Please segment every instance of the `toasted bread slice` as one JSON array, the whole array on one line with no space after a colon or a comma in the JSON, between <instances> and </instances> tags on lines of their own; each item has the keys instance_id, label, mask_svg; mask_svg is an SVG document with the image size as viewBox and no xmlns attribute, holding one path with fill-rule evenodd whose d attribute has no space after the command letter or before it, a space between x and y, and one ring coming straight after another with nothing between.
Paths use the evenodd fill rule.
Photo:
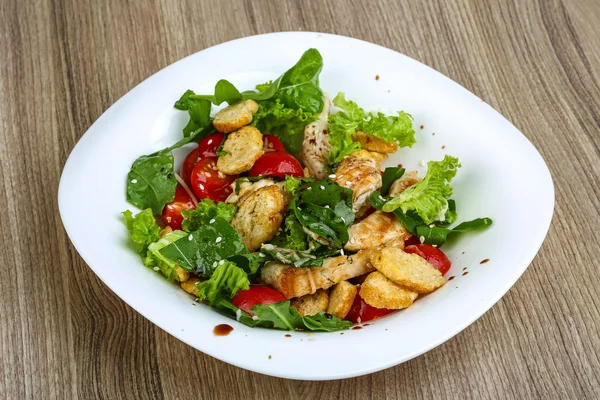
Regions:
<instances>
[{"instance_id":1,"label":"toasted bread slice","mask_svg":"<svg viewBox=\"0 0 600 400\"><path fill-rule=\"evenodd\" d=\"M376 308L397 309L401 309L409 307L418 296L419 293L402 288L385 277L382 273L375 271L370 274L361 286L360 291L360 295L366 303Z\"/></svg>"},{"instance_id":2,"label":"toasted bread slice","mask_svg":"<svg viewBox=\"0 0 600 400\"><path fill-rule=\"evenodd\" d=\"M329 304L327 308L327 313L332 314L342 319L345 318L351 308L358 290L356 286L346 281L341 281L330 290L329 300Z\"/></svg>"}]
</instances>

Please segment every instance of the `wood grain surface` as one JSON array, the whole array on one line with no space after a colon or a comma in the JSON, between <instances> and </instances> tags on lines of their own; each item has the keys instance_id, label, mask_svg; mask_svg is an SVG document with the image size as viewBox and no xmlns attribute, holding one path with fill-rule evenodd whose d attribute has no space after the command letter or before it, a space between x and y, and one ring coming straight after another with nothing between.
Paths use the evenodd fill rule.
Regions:
<instances>
[{"instance_id":1,"label":"wood grain surface","mask_svg":"<svg viewBox=\"0 0 600 400\"><path fill-rule=\"evenodd\" d=\"M188 0L180 1L4 0L0 2L0 255L0 398L107 398L281 399L510 398L571 399L600 398L600 253L597 232L600 219L600 6L598 0L478 1L262 1ZM225 41L253 34L290 30L321 31L356 37L397 50L442 72L479 96L514 123L533 142L548 163L556 186L556 209L549 235L532 265L506 296L478 321L451 340L420 357L388 370L355 379L326 382L301 382L268 377L233 367L200 353L163 332L127 306L96 277L74 250L63 228L57 211L57 185L65 160L79 138L110 105L151 74L185 56Z\"/></svg>"}]
</instances>

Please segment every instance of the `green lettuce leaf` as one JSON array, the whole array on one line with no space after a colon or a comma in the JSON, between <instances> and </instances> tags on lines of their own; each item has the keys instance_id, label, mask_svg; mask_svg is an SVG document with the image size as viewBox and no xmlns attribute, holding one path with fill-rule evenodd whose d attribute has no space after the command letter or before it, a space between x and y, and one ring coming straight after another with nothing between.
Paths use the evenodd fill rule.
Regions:
<instances>
[{"instance_id":1,"label":"green lettuce leaf","mask_svg":"<svg viewBox=\"0 0 600 400\"><path fill-rule=\"evenodd\" d=\"M147 251L146 256L142 258L144 265L157 271L161 271L164 276L171 282L178 280L178 275L175 271L176 262L169 259L160 253L161 249L182 238L187 236L186 232L175 230L161 238L157 241L149 245Z\"/></svg>"},{"instance_id":2,"label":"green lettuce leaf","mask_svg":"<svg viewBox=\"0 0 600 400\"><path fill-rule=\"evenodd\" d=\"M214 271L210 279L197 284L198 301L207 301L210 305L214 305L219 298L232 299L238 291L249 289L249 281L247 273L230 261L222 260Z\"/></svg>"},{"instance_id":3,"label":"green lettuce leaf","mask_svg":"<svg viewBox=\"0 0 600 400\"><path fill-rule=\"evenodd\" d=\"M208 224L209 221L217 217L222 218L229 223L237 212L237 206L219 201L216 205L211 199L204 199L200 201L195 209L185 210L182 211L183 220L182 225L183 231L190 232L197 230L200 226Z\"/></svg>"},{"instance_id":4,"label":"green lettuce leaf","mask_svg":"<svg viewBox=\"0 0 600 400\"><path fill-rule=\"evenodd\" d=\"M449 183L454 177L458 169L461 165L457 158L446 155L442 161L430 161L428 164L428 169L427 173L422 181L406 189L396 197L387 202L382 208L384 212L391 212L399 208L405 213L413 209L423 220L425 224L429 224L436 220L443 220L448 206L447 198L452 195L452 189Z\"/></svg>"},{"instance_id":5,"label":"green lettuce leaf","mask_svg":"<svg viewBox=\"0 0 600 400\"><path fill-rule=\"evenodd\" d=\"M130 171L127 176L127 181L126 194L128 202L141 209L151 208L154 215L161 214L165 204L174 199L177 182L173 172L173 158L172 154L160 154L144 156L139 157L133 164Z\"/></svg>"},{"instance_id":6,"label":"green lettuce leaf","mask_svg":"<svg viewBox=\"0 0 600 400\"><path fill-rule=\"evenodd\" d=\"M160 239L160 234L159 236L160 229L157 224L151 209L147 208L139 213L134 217L131 211L127 210L122 213L124 216L127 228L129 232L130 237L134 243L135 241L138 252L142 255L146 253L148 246L159 239Z\"/></svg>"}]
</instances>

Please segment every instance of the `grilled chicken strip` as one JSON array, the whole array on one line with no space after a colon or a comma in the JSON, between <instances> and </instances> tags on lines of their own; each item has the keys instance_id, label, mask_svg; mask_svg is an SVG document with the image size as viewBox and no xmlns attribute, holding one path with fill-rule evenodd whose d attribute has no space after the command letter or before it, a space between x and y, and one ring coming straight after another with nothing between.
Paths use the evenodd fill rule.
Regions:
<instances>
[{"instance_id":1,"label":"grilled chicken strip","mask_svg":"<svg viewBox=\"0 0 600 400\"><path fill-rule=\"evenodd\" d=\"M316 179L323 179L329 174L328 161L331 146L329 142L328 130L329 128L328 119L330 107L330 101L328 95L324 92L324 103L322 112L318 116L317 120L306 126L302 150L300 155L304 164L308 168L310 175Z\"/></svg>"},{"instance_id":2,"label":"grilled chicken strip","mask_svg":"<svg viewBox=\"0 0 600 400\"><path fill-rule=\"evenodd\" d=\"M353 210L357 217L361 217L369 207L368 198L372 193L380 189L382 185L382 179L379 167L379 162L371 153L365 150L359 150L344 158L340 163L335 173L336 176L334 181L341 186L349 188L353 190Z\"/></svg>"},{"instance_id":3,"label":"grilled chicken strip","mask_svg":"<svg viewBox=\"0 0 600 400\"><path fill-rule=\"evenodd\" d=\"M255 182L239 182L239 191L236 195L235 190L237 183L235 182L231 184L232 192L225 201L227 203L239 205L252 193L263 187L274 185L277 183L272 179L268 178L264 178L259 180Z\"/></svg>"},{"instance_id":4,"label":"grilled chicken strip","mask_svg":"<svg viewBox=\"0 0 600 400\"><path fill-rule=\"evenodd\" d=\"M381 211L377 211L358 222L352 225L349 229L349 240L343 248L348 251L357 251L387 245L394 241L403 242L411 235L393 213L385 213Z\"/></svg>"},{"instance_id":5,"label":"grilled chicken strip","mask_svg":"<svg viewBox=\"0 0 600 400\"><path fill-rule=\"evenodd\" d=\"M288 299L314 293L319 289L326 289L342 281L371 272L374 269L370 263L370 257L376 249L371 250L363 250L351 256L340 256L326 259L321 267L300 268L293 266L272 262L265 264L262 270L262 278L265 283L271 285Z\"/></svg>"},{"instance_id":6,"label":"grilled chicken strip","mask_svg":"<svg viewBox=\"0 0 600 400\"><path fill-rule=\"evenodd\" d=\"M418 171L411 171L406 173L392 184L390 188L389 195L393 197L397 196L406 189L411 186L421 181L421 179L418 175Z\"/></svg>"}]
</instances>

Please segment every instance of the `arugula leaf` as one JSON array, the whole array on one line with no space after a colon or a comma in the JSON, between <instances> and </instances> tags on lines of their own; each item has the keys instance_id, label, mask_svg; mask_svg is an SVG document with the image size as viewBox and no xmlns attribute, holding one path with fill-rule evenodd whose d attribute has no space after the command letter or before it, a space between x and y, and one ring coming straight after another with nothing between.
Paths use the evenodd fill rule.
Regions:
<instances>
[{"instance_id":1,"label":"arugula leaf","mask_svg":"<svg viewBox=\"0 0 600 400\"><path fill-rule=\"evenodd\" d=\"M217 266L219 261L227 259L235 255L249 253L238 233L227 221L220 217L216 217L213 222L199 227L198 229L190 233L187 237L180 239L160 250L161 254L174 261L185 270L206 276L210 276Z\"/></svg>"},{"instance_id":2,"label":"arugula leaf","mask_svg":"<svg viewBox=\"0 0 600 400\"><path fill-rule=\"evenodd\" d=\"M149 245L161 238L159 234L160 229L156 223L154 216L151 209L148 208L138 213L134 218L131 211L127 210L122 213L124 216L126 224L130 237L136 244L138 251L141 255L145 254Z\"/></svg>"},{"instance_id":3,"label":"arugula leaf","mask_svg":"<svg viewBox=\"0 0 600 400\"><path fill-rule=\"evenodd\" d=\"M280 99L260 101L258 111L253 117L251 124L261 131L272 134L279 138L289 152L298 157L302 149L302 145L304 138L304 131L307 124L317 119L316 114L308 112L301 108L297 109L286 107Z\"/></svg>"},{"instance_id":4,"label":"arugula leaf","mask_svg":"<svg viewBox=\"0 0 600 400\"><path fill-rule=\"evenodd\" d=\"M314 266L318 267L322 266L324 259L339 253L338 250L325 247L319 247L320 251L304 250L298 250L291 248L278 247L272 244L263 244L261 248L261 252L265 253L272 257L275 260L285 264L293 265L297 267L310 267Z\"/></svg>"},{"instance_id":5,"label":"arugula leaf","mask_svg":"<svg viewBox=\"0 0 600 400\"><path fill-rule=\"evenodd\" d=\"M478 218L473 220L464 222L452 229L442 227L423 225L416 227L416 233L419 238L423 238L423 243L433 244L439 246L443 245L445 243L449 236L459 233L470 232L484 229L492 225L492 221L490 218Z\"/></svg>"},{"instance_id":6,"label":"arugula leaf","mask_svg":"<svg viewBox=\"0 0 600 400\"><path fill-rule=\"evenodd\" d=\"M232 299L238 291L249 289L250 282L247 273L230 261L222 260L214 271L211 278L196 285L196 289L199 301L207 301L210 305L214 305L219 298L225 298Z\"/></svg>"},{"instance_id":7,"label":"arugula leaf","mask_svg":"<svg viewBox=\"0 0 600 400\"><path fill-rule=\"evenodd\" d=\"M174 105L175 108L184 111L188 110L188 101L190 97L190 96L195 95L193 91L188 89Z\"/></svg>"},{"instance_id":8,"label":"arugula leaf","mask_svg":"<svg viewBox=\"0 0 600 400\"><path fill-rule=\"evenodd\" d=\"M314 316L301 316L295 308L291 307L289 299L275 304L259 304L254 306L251 310L256 316L254 324L260 326L291 331L296 330L326 331L331 332L349 328L353 323L343 320L335 316L321 312Z\"/></svg>"},{"instance_id":9,"label":"arugula leaf","mask_svg":"<svg viewBox=\"0 0 600 400\"><path fill-rule=\"evenodd\" d=\"M145 257L143 257L143 262L147 267L161 271L164 276L170 281L173 282L178 280L178 275L175 270L176 263L160 253L160 250L170 244L188 235L184 231L175 230L161 238L157 241L149 245L147 250L148 250Z\"/></svg>"},{"instance_id":10,"label":"arugula leaf","mask_svg":"<svg viewBox=\"0 0 600 400\"><path fill-rule=\"evenodd\" d=\"M216 105L219 105L226 101L230 105L242 100L242 95L236 87L230 82L224 79L221 79L216 83L214 91L214 95L199 95L192 93L187 97L195 100L204 100ZM190 92L189 89L186 93Z\"/></svg>"},{"instance_id":11,"label":"arugula leaf","mask_svg":"<svg viewBox=\"0 0 600 400\"><path fill-rule=\"evenodd\" d=\"M416 141L414 137L415 132L412 126L412 116L402 111L398 112L398 116L386 115L380 112L374 113L365 111L354 102L346 99L344 93L339 92L334 99L333 104L341 110L329 116L329 136L331 145L330 164L338 162L347 155L360 149L360 144L352 140L353 134L357 131L361 131L369 135L374 136L390 143L395 143L401 147L411 147Z\"/></svg>"},{"instance_id":12,"label":"arugula leaf","mask_svg":"<svg viewBox=\"0 0 600 400\"><path fill-rule=\"evenodd\" d=\"M395 181L403 176L405 169L396 167L387 167L384 172L382 179L382 186L380 192L382 196L387 196L392 185Z\"/></svg>"},{"instance_id":13,"label":"arugula leaf","mask_svg":"<svg viewBox=\"0 0 600 400\"><path fill-rule=\"evenodd\" d=\"M406 189L396 197L393 198L382 207L383 211L390 212L400 208L405 214L410 210L414 210L423 220L425 224L429 224L436 220L443 220L448 206L448 201L445 199L452 194L452 189L449 183L454 177L459 167L461 166L457 158L446 155L442 161L430 161L428 164L428 169L427 173L422 181Z\"/></svg>"},{"instance_id":14,"label":"arugula leaf","mask_svg":"<svg viewBox=\"0 0 600 400\"><path fill-rule=\"evenodd\" d=\"M295 215L298 220L305 228L329 241L335 247L342 248L349 238L346 222L332 209L323 207L310 203L303 203L294 209Z\"/></svg>"},{"instance_id":15,"label":"arugula leaf","mask_svg":"<svg viewBox=\"0 0 600 400\"><path fill-rule=\"evenodd\" d=\"M223 218L226 222L230 222L237 212L237 206L219 201L216 205L211 199L204 199L200 201L195 209L185 210L182 211L183 220L182 223L182 227L184 231L189 232L197 230L200 226L208 224L213 219L218 217Z\"/></svg>"},{"instance_id":16,"label":"arugula leaf","mask_svg":"<svg viewBox=\"0 0 600 400\"><path fill-rule=\"evenodd\" d=\"M175 108L183 111L187 110L190 116L190 119L183 131L184 138L192 136L199 131L203 130L212 125L211 122L210 114L212 106L210 101L200 96L196 95L192 90L187 90L174 105Z\"/></svg>"},{"instance_id":17,"label":"arugula leaf","mask_svg":"<svg viewBox=\"0 0 600 400\"><path fill-rule=\"evenodd\" d=\"M151 208L154 215L159 215L166 204L174 199L177 182L173 173L173 156L170 154L155 154L157 155L142 156L137 159L133 164L127 178L127 186L126 191L127 201L140 209Z\"/></svg>"}]
</instances>

